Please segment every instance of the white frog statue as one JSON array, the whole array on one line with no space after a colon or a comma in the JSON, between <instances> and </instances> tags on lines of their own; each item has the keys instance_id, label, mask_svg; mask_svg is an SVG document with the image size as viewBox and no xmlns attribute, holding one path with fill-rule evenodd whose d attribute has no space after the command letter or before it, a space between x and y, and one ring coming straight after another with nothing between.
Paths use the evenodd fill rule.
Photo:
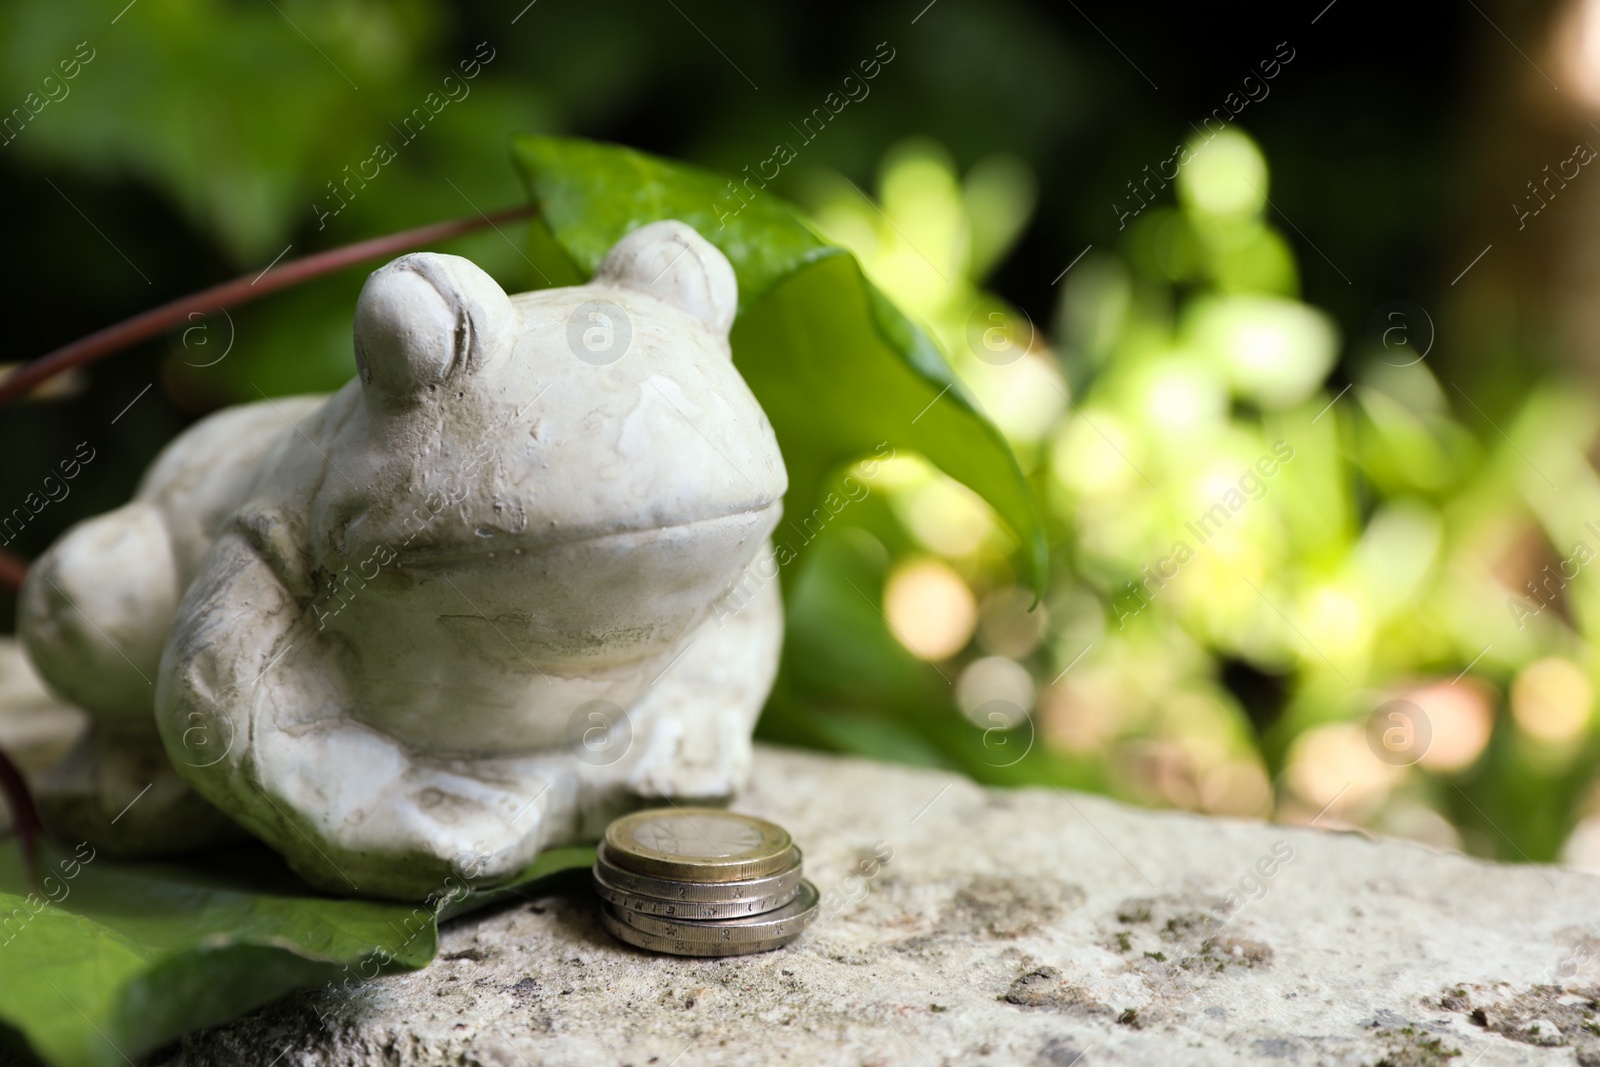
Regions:
<instances>
[{"instance_id":1,"label":"white frog statue","mask_svg":"<svg viewBox=\"0 0 1600 1067\"><path fill-rule=\"evenodd\" d=\"M20 599L19 632L47 684L90 713L91 730L40 789L47 822L123 856L155 855L195 848L246 830L278 850L301 876L329 891L419 900L454 876L481 885L508 879L550 845L597 837L608 820L645 798L728 797L748 775L754 721L772 685L783 628L778 591L760 555L778 521L787 477L770 423L732 363L728 339L738 295L728 260L687 225L669 220L639 227L615 244L589 284L510 296L467 259L419 252L391 262L368 278L354 313L357 377L332 396L268 400L219 411L181 435L155 460L131 504L73 527L31 568Z\"/></svg>"}]
</instances>

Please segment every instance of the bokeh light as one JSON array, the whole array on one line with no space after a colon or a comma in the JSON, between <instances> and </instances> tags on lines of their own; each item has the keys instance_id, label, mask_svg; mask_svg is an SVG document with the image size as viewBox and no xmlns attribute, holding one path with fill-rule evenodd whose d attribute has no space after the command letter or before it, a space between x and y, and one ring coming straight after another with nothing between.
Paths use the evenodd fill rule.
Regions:
<instances>
[{"instance_id":1,"label":"bokeh light","mask_svg":"<svg viewBox=\"0 0 1600 1067\"><path fill-rule=\"evenodd\" d=\"M1007 726L1015 726L1034 706L1034 681L1026 668L1016 661L1003 656L989 656L974 660L964 667L954 683L957 705L968 718L978 722L985 707L998 703L1006 706Z\"/></svg>"},{"instance_id":2,"label":"bokeh light","mask_svg":"<svg viewBox=\"0 0 1600 1067\"><path fill-rule=\"evenodd\" d=\"M1364 729L1359 724L1340 722L1314 727L1296 739L1289 756L1287 776L1289 784L1296 794L1316 810L1342 803L1339 811L1328 813L1335 820L1349 821L1351 809L1372 808L1404 775L1404 770L1379 760L1370 749Z\"/></svg>"},{"instance_id":3,"label":"bokeh light","mask_svg":"<svg viewBox=\"0 0 1600 1067\"><path fill-rule=\"evenodd\" d=\"M977 609L975 598L961 577L947 565L937 560L925 559L902 565L889 577L884 593L884 606L892 632L908 650L924 660L946 660L966 646L976 625Z\"/></svg>"},{"instance_id":4,"label":"bokeh light","mask_svg":"<svg viewBox=\"0 0 1600 1067\"><path fill-rule=\"evenodd\" d=\"M1180 172L1178 186L1180 199L1198 213L1223 218L1257 215L1267 203L1268 177L1266 161L1253 141L1238 130L1229 128L1222 131L1209 140L1197 140L1188 147L1192 157Z\"/></svg>"},{"instance_id":5,"label":"bokeh light","mask_svg":"<svg viewBox=\"0 0 1600 1067\"><path fill-rule=\"evenodd\" d=\"M1420 759L1422 767L1441 772L1458 772L1474 763L1487 746L1493 726L1492 693L1486 684L1476 678L1457 681L1439 681L1423 687L1406 690L1403 697L1420 707L1428 718L1431 731L1431 743Z\"/></svg>"},{"instance_id":6,"label":"bokeh light","mask_svg":"<svg viewBox=\"0 0 1600 1067\"><path fill-rule=\"evenodd\" d=\"M1583 672L1572 661L1559 657L1547 657L1530 664L1514 681L1511 696L1511 708L1516 724L1533 737L1551 743L1567 742L1576 737L1588 724L1593 700L1592 686Z\"/></svg>"}]
</instances>

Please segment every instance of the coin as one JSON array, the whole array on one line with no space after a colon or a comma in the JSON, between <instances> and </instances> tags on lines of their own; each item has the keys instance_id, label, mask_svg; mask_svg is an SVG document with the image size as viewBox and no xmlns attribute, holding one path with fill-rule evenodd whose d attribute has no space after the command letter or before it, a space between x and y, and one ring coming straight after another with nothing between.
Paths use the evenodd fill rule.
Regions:
<instances>
[{"instance_id":1,"label":"coin","mask_svg":"<svg viewBox=\"0 0 1600 1067\"><path fill-rule=\"evenodd\" d=\"M608 884L625 893L669 901L723 903L791 894L801 881L803 860L800 849L791 845L792 862L779 873L759 878L729 882L686 881L654 878L624 869L611 862L606 848L603 843L598 850L594 872Z\"/></svg>"},{"instance_id":2,"label":"coin","mask_svg":"<svg viewBox=\"0 0 1600 1067\"><path fill-rule=\"evenodd\" d=\"M674 807L636 812L613 821L604 834L609 862L639 874L660 878L701 882L734 882L763 877L782 871L792 862L790 836L785 830L765 820L719 809Z\"/></svg>"},{"instance_id":3,"label":"coin","mask_svg":"<svg viewBox=\"0 0 1600 1067\"><path fill-rule=\"evenodd\" d=\"M740 899L720 902L705 902L662 899L627 892L609 883L598 868L592 872L592 880L600 897L622 910L672 918L699 920L721 920L766 913L786 905L797 895L798 883L769 895L747 895Z\"/></svg>"},{"instance_id":4,"label":"coin","mask_svg":"<svg viewBox=\"0 0 1600 1067\"><path fill-rule=\"evenodd\" d=\"M809 881L802 881L795 898L788 904L763 914L717 921L701 921L663 917L623 910L608 904L602 905L602 909L632 928L666 941L705 945L733 945L751 943L785 942L799 935L814 919L818 910L818 891Z\"/></svg>"},{"instance_id":5,"label":"coin","mask_svg":"<svg viewBox=\"0 0 1600 1067\"><path fill-rule=\"evenodd\" d=\"M646 951L690 957L723 957L764 952L783 947L792 941L793 937L782 937L760 941L744 942L697 942L657 936L638 929L616 917L609 905L602 904L600 917L603 926L613 937Z\"/></svg>"}]
</instances>

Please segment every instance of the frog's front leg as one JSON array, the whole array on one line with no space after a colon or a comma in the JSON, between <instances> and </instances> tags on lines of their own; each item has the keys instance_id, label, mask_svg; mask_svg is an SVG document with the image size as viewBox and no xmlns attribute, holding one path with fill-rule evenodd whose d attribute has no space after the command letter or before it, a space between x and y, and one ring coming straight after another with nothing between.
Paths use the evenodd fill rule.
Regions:
<instances>
[{"instance_id":1,"label":"frog's front leg","mask_svg":"<svg viewBox=\"0 0 1600 1067\"><path fill-rule=\"evenodd\" d=\"M536 858L551 828L570 821L577 802L577 777L558 760L531 758L453 760L420 758L389 737L338 713L315 723L260 729L253 747L254 773L245 788L255 791L254 802L240 809L239 818L281 851L300 875L330 891L408 899L435 898L459 885L486 886L509 880Z\"/></svg>"},{"instance_id":2,"label":"frog's front leg","mask_svg":"<svg viewBox=\"0 0 1600 1067\"><path fill-rule=\"evenodd\" d=\"M782 638L782 610L772 546L768 544L742 574L739 581L713 608L709 617L686 637L679 650L628 713L643 748L629 775L629 788L640 797L717 799L731 797L748 779L752 756L752 732L776 673Z\"/></svg>"},{"instance_id":3,"label":"frog's front leg","mask_svg":"<svg viewBox=\"0 0 1600 1067\"><path fill-rule=\"evenodd\" d=\"M182 606L162 665L156 703L158 724L172 760L201 794L284 855L299 874L329 891L418 900L445 891L457 880L480 885L506 880L536 857L548 827L572 820L578 785L563 756L470 760L422 759L391 737L357 720L348 650L278 575L284 568L272 536L233 530L220 540Z\"/></svg>"}]
</instances>

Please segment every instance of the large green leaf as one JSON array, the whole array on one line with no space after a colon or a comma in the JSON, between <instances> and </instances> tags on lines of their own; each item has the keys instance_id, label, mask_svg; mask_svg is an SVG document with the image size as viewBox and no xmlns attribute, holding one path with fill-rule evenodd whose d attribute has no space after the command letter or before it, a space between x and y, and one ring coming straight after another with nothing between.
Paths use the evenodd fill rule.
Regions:
<instances>
[{"instance_id":1,"label":"large green leaf","mask_svg":"<svg viewBox=\"0 0 1600 1067\"><path fill-rule=\"evenodd\" d=\"M230 850L185 864L121 864L82 845L77 854L46 848L36 886L30 885L15 844L0 850L0 1021L22 1036L33 1051L54 1067L99 1067L123 1064L190 1030L225 1021L294 990L322 986L345 988L380 973L421 968L437 951L438 920L496 900L531 883L593 862L592 847L550 849L509 888L455 897L446 886L435 906L323 897L291 875L276 855L260 847Z\"/></svg>"},{"instance_id":2,"label":"large green leaf","mask_svg":"<svg viewBox=\"0 0 1600 1067\"><path fill-rule=\"evenodd\" d=\"M552 284L565 284L590 276L613 243L638 226L673 217L693 227L729 257L738 278L741 308L731 337L735 362L772 421L791 479L785 510L793 522L812 512L826 477L841 466L873 453L881 443L918 452L985 498L1018 536L1019 571L1040 590L1045 576L1046 544L1034 497L1005 439L979 411L925 331L911 322L867 280L853 255L820 239L788 204L757 189L741 210L726 178L615 146L565 138L519 137L512 148L539 214L529 248Z\"/></svg>"}]
</instances>

